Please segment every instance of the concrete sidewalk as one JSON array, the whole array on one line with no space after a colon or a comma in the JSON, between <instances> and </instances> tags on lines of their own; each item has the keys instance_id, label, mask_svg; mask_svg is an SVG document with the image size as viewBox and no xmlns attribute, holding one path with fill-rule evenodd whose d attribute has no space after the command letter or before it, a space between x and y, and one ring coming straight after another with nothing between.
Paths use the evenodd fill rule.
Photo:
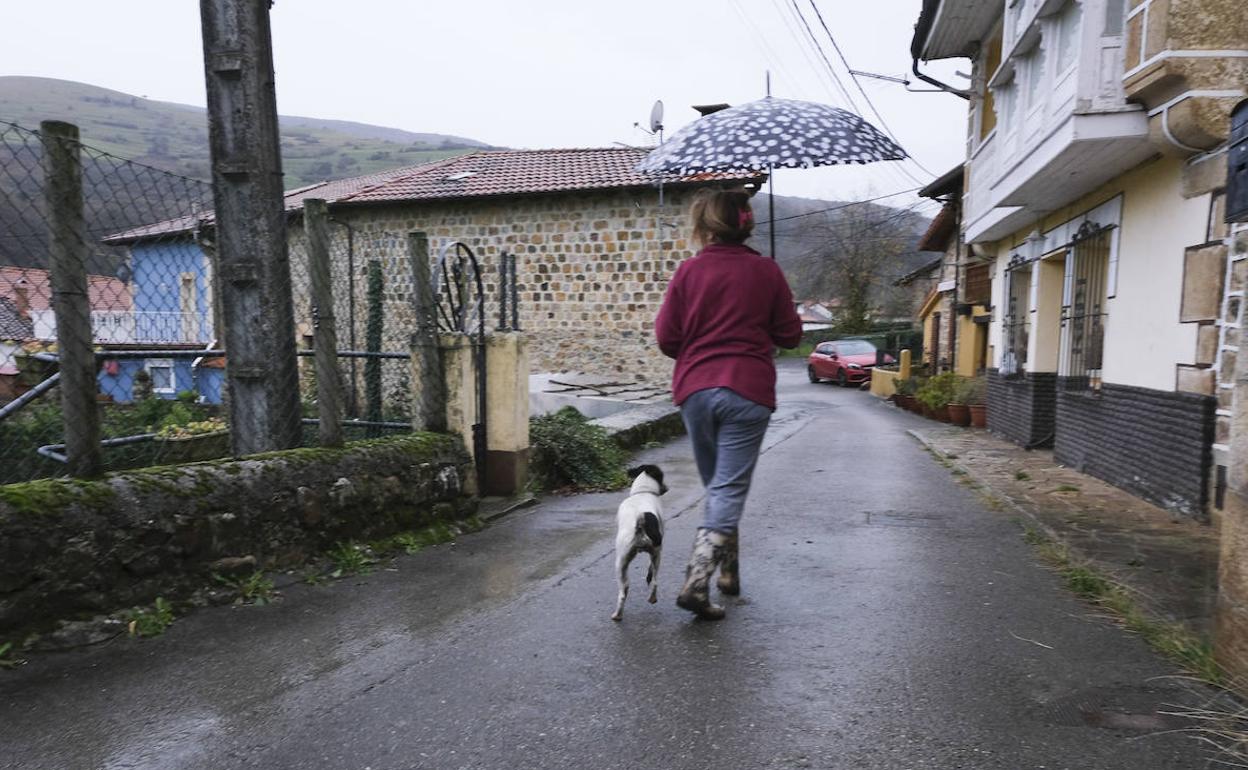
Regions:
<instances>
[{"instance_id":1,"label":"concrete sidewalk","mask_svg":"<svg viewBox=\"0 0 1248 770\"><path fill-rule=\"evenodd\" d=\"M994 500L1029 519L1030 523L1069 548L1076 561L1084 561L1129 588L1138 604L1160 618L1180 622L1202 637L1210 636L1217 589L1218 538L1214 526L1178 517L1114 486L1056 463L1051 450L1027 450L983 431L931 422L908 432L950 464L956 474L963 474Z\"/></svg>"}]
</instances>

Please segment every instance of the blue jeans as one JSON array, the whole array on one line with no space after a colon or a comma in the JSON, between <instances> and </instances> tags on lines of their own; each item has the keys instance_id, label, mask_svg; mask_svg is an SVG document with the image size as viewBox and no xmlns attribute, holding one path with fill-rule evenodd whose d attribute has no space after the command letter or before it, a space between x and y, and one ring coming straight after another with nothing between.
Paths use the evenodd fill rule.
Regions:
<instances>
[{"instance_id":1,"label":"blue jeans","mask_svg":"<svg viewBox=\"0 0 1248 770\"><path fill-rule=\"evenodd\" d=\"M680 406L682 418L692 442L696 462L706 493L706 503L702 527L729 534L736 532L766 429L772 412L768 407L753 402L724 387L696 391Z\"/></svg>"}]
</instances>

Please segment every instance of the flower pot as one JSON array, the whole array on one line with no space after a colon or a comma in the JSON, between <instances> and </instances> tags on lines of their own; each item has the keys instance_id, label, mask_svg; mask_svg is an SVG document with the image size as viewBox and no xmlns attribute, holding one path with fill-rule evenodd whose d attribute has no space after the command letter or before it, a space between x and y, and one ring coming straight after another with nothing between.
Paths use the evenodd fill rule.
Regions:
<instances>
[{"instance_id":1,"label":"flower pot","mask_svg":"<svg viewBox=\"0 0 1248 770\"><path fill-rule=\"evenodd\" d=\"M934 419L941 422L950 422L950 416L948 406L944 405L930 410L931 414L930 416Z\"/></svg>"},{"instance_id":2,"label":"flower pot","mask_svg":"<svg viewBox=\"0 0 1248 770\"><path fill-rule=\"evenodd\" d=\"M949 421L953 424L958 426L965 427L969 425L971 420L969 408L966 404L951 404L947 406L949 417Z\"/></svg>"},{"instance_id":3,"label":"flower pot","mask_svg":"<svg viewBox=\"0 0 1248 770\"><path fill-rule=\"evenodd\" d=\"M897 394L895 402L897 406L908 411L912 410L912 405L914 400L914 396L903 394Z\"/></svg>"},{"instance_id":4,"label":"flower pot","mask_svg":"<svg viewBox=\"0 0 1248 770\"><path fill-rule=\"evenodd\" d=\"M154 441L160 452L160 462L167 464L187 463L220 458L228 455L230 450L230 434L228 430L220 430L209 433L177 437L156 437Z\"/></svg>"},{"instance_id":5,"label":"flower pot","mask_svg":"<svg viewBox=\"0 0 1248 770\"><path fill-rule=\"evenodd\" d=\"M978 428L982 428L986 427L986 405L982 404L972 404L967 407L970 414L970 423L972 427Z\"/></svg>"}]
</instances>

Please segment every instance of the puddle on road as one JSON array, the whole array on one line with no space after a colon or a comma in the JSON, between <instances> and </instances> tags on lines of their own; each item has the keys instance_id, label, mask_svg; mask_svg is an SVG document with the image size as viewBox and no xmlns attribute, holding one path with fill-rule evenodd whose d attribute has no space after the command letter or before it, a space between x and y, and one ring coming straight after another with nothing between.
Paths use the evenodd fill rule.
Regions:
<instances>
[{"instance_id":1,"label":"puddle on road","mask_svg":"<svg viewBox=\"0 0 1248 770\"><path fill-rule=\"evenodd\" d=\"M135 735L127 738L124 744L113 750L100 766L105 770L174 770L180 767L191 765L200 754L200 745L206 738L218 732L220 719L211 712L181 716L163 723L139 725Z\"/></svg>"}]
</instances>

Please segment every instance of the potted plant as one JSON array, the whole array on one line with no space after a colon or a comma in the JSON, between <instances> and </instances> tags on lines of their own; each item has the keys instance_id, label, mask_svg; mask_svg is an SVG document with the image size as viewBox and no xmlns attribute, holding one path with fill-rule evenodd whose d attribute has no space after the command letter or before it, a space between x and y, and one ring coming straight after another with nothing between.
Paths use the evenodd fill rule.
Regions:
<instances>
[{"instance_id":1,"label":"potted plant","mask_svg":"<svg viewBox=\"0 0 1248 770\"><path fill-rule=\"evenodd\" d=\"M962 395L968 406L971 427L980 428L986 427L986 382L984 376L978 376L967 380L966 392Z\"/></svg>"},{"instance_id":2,"label":"potted plant","mask_svg":"<svg viewBox=\"0 0 1248 770\"><path fill-rule=\"evenodd\" d=\"M925 409L927 416L943 422L949 422L948 405L953 399L959 378L955 373L947 372L932 377L916 392L916 397Z\"/></svg>"},{"instance_id":3,"label":"potted plant","mask_svg":"<svg viewBox=\"0 0 1248 770\"><path fill-rule=\"evenodd\" d=\"M970 415L968 403L971 387L971 380L966 378L960 378L955 388L952 401L948 405L949 417L952 424L962 427L970 425Z\"/></svg>"},{"instance_id":4,"label":"potted plant","mask_svg":"<svg viewBox=\"0 0 1248 770\"><path fill-rule=\"evenodd\" d=\"M917 380L913 378L906 378L904 379L898 378L895 385L896 391L896 402L898 406L909 411L916 411L916 406L915 393L919 384Z\"/></svg>"}]
</instances>

